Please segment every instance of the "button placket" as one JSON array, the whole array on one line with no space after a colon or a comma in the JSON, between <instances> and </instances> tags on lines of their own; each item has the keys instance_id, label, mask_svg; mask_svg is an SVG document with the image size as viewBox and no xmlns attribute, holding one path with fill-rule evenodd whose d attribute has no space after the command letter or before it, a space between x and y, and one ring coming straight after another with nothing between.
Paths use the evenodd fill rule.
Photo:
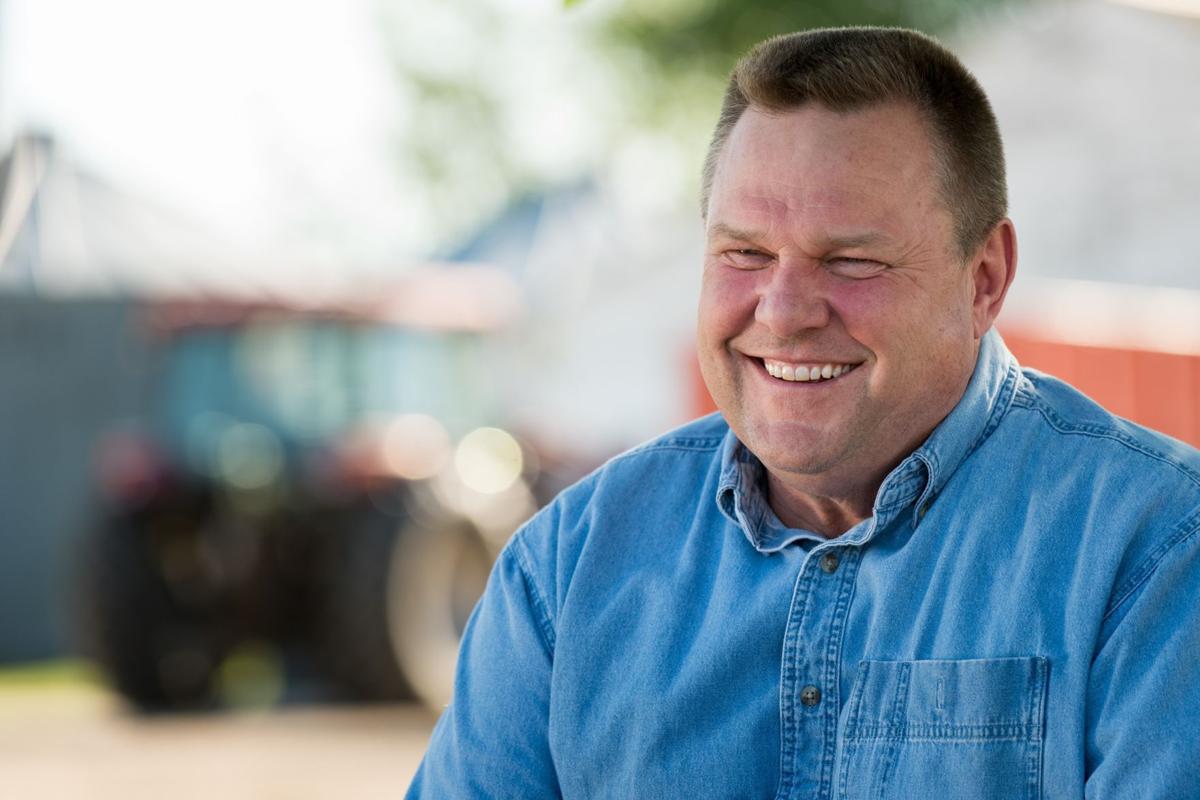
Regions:
<instances>
[{"instance_id":1,"label":"button placket","mask_svg":"<svg viewBox=\"0 0 1200 800\"><path fill-rule=\"evenodd\" d=\"M838 717L839 653L857 561L847 548L838 547L811 554L796 580L785 637L781 681L781 760L783 768L776 800L826 798L832 786Z\"/></svg>"}]
</instances>

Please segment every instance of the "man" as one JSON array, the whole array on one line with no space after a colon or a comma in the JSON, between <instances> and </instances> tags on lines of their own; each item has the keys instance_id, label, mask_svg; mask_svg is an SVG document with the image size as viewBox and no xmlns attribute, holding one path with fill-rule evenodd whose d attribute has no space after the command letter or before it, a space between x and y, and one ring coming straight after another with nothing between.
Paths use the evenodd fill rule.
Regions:
<instances>
[{"instance_id":1,"label":"man","mask_svg":"<svg viewBox=\"0 0 1200 800\"><path fill-rule=\"evenodd\" d=\"M979 85L948 51L921 34L899 30L841 28L769 39L739 63L730 82L703 177L707 244L697 340L704 377L721 412L616 458L537 514L509 543L464 637L454 700L439 722L409 796L447 798L1195 798L1200 792L1200 453L1112 416L1058 380L1019 368L991 328L1016 270L1015 233L1006 213L1003 155L994 116Z\"/></svg>"}]
</instances>

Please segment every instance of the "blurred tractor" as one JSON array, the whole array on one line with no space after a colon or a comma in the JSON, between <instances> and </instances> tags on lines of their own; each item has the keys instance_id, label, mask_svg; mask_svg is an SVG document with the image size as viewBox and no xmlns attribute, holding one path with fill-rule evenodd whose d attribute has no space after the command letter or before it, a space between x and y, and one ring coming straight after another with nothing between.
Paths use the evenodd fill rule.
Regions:
<instances>
[{"instance_id":1,"label":"blurred tractor","mask_svg":"<svg viewBox=\"0 0 1200 800\"><path fill-rule=\"evenodd\" d=\"M143 710L212 708L238 701L238 683L257 677L278 700L286 654L295 654L342 696L374 701L416 697L437 708L449 700L457 641L501 544L542 500L536 454L496 424L498 371L493 344L516 308L516 291L500 272L464 267L418 273L398 288L378 296L317 304L214 301L161 302L147 307L145 320L159 357L145 421L107 436L97 451L97 474L105 507L79 559L79 626L84 648L123 695Z\"/></svg>"}]
</instances>

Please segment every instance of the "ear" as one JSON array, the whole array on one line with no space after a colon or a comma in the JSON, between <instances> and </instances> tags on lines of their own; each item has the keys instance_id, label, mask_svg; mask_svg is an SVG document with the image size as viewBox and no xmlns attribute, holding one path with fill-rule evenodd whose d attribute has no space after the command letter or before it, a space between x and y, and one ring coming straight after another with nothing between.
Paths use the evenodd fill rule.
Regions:
<instances>
[{"instance_id":1,"label":"ear","mask_svg":"<svg viewBox=\"0 0 1200 800\"><path fill-rule=\"evenodd\" d=\"M974 294L972 308L974 335L977 341L989 330L1001 309L1008 290L1015 276L1017 261L1017 247L1015 229L1011 219L1005 218L995 226L971 263Z\"/></svg>"}]
</instances>

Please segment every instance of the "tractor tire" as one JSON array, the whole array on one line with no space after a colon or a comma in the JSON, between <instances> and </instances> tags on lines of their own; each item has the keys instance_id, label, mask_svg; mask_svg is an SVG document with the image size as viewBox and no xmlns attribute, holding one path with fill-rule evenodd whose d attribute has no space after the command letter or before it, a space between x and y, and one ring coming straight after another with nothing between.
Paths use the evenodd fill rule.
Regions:
<instances>
[{"instance_id":1,"label":"tractor tire","mask_svg":"<svg viewBox=\"0 0 1200 800\"><path fill-rule=\"evenodd\" d=\"M416 699L437 710L449 701L458 644L467 615L482 592L490 566L491 558L480 534L467 521L451 517L435 524L417 524L408 516L393 516L370 507L357 513L332 544L334 553L319 625L318 661L353 699L390 702Z\"/></svg>"},{"instance_id":2,"label":"tractor tire","mask_svg":"<svg viewBox=\"0 0 1200 800\"><path fill-rule=\"evenodd\" d=\"M392 702L412 700L413 694L395 659L387 615L387 594L389 590L391 555L400 532L401 521L391 515L365 505L361 508L345 513L338 524L326 533L329 554L322 565L319 583L322 588L318 605L314 645L316 663L321 672L332 681L339 698L353 701Z\"/></svg>"},{"instance_id":3,"label":"tractor tire","mask_svg":"<svg viewBox=\"0 0 1200 800\"><path fill-rule=\"evenodd\" d=\"M97 664L116 690L142 712L156 712L213 709L216 705L214 675L223 655L202 623L193 614L179 607L155 562L153 550L140 523L134 518L114 517L101 523L84 541L78 556L75 624L81 650Z\"/></svg>"},{"instance_id":4,"label":"tractor tire","mask_svg":"<svg viewBox=\"0 0 1200 800\"><path fill-rule=\"evenodd\" d=\"M478 530L467 520L453 519L435 527L412 528L400 538L392 555L392 585L389 595L389 617L396 660L417 697L429 708L439 711L450 702L453 692L456 661L461 638L468 619L485 588L493 561L492 554Z\"/></svg>"}]
</instances>

